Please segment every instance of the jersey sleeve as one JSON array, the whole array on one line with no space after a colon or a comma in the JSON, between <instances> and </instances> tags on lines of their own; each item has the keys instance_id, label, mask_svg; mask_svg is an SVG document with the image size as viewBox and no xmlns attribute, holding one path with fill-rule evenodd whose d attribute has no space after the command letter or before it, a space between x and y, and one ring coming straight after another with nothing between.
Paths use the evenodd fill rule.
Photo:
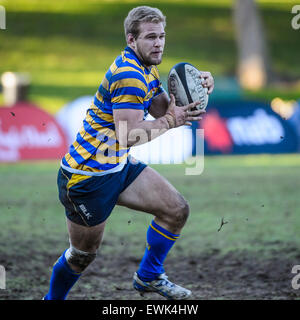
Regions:
<instances>
[{"instance_id":1,"label":"jersey sleeve","mask_svg":"<svg viewBox=\"0 0 300 320\"><path fill-rule=\"evenodd\" d=\"M165 92L167 93L165 89L163 87L161 83L160 84L156 91L154 95L154 98Z\"/></svg>"},{"instance_id":2,"label":"jersey sleeve","mask_svg":"<svg viewBox=\"0 0 300 320\"><path fill-rule=\"evenodd\" d=\"M144 99L147 93L147 84L145 80L143 75L138 71L131 68L126 67L124 68L119 68L114 74L111 79L110 88L111 101L113 109L137 109L144 110Z\"/></svg>"}]
</instances>

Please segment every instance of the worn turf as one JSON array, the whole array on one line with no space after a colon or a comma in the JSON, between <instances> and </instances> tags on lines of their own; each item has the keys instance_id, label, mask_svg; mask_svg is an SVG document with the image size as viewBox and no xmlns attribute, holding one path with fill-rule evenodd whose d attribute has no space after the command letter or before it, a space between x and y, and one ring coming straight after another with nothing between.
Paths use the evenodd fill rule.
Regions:
<instances>
[{"instance_id":1,"label":"worn turf","mask_svg":"<svg viewBox=\"0 0 300 320\"><path fill-rule=\"evenodd\" d=\"M166 177L183 194L190 204L191 214L180 238L167 258L165 266L170 279L193 290L193 299L299 299L299 291L292 288L292 267L300 263L300 208L299 188L300 184L300 155L280 155L276 156L262 155L261 156L219 157L205 157L205 171L199 176L185 176L186 165L157 165L153 167ZM1 165L0 172L3 182L0 187L0 264L6 268L6 290L0 290L0 299L39 299L44 295L48 288L52 265L68 244L63 208L57 199L56 174L59 162L43 162L25 163ZM117 207L107 222L103 244L96 259L70 293L69 299L161 299L152 294L142 297L131 288L131 281L133 273L137 268L145 247L146 231L152 216Z\"/></svg>"}]
</instances>

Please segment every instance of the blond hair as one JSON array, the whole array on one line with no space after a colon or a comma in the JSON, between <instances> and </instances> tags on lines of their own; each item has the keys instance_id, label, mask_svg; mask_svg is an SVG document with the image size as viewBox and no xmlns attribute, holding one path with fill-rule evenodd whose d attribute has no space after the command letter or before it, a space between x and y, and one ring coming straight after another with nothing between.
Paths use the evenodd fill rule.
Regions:
<instances>
[{"instance_id":1,"label":"blond hair","mask_svg":"<svg viewBox=\"0 0 300 320\"><path fill-rule=\"evenodd\" d=\"M155 8L147 6L138 6L140 7L133 8L128 14L124 21L125 36L126 36L130 33L134 36L135 40L138 36L140 31L138 26L142 23L146 22L159 23L163 23L164 28L166 25L166 18L158 8Z\"/></svg>"}]
</instances>

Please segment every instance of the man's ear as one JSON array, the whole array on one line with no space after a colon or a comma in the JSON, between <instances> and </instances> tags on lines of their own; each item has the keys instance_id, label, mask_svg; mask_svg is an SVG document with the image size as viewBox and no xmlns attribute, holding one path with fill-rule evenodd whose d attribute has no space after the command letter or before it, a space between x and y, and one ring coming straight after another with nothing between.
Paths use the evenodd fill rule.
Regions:
<instances>
[{"instance_id":1,"label":"man's ear","mask_svg":"<svg viewBox=\"0 0 300 320\"><path fill-rule=\"evenodd\" d=\"M129 33L128 35L127 33L127 44L134 49L136 49L136 41L133 35L134 34Z\"/></svg>"}]
</instances>

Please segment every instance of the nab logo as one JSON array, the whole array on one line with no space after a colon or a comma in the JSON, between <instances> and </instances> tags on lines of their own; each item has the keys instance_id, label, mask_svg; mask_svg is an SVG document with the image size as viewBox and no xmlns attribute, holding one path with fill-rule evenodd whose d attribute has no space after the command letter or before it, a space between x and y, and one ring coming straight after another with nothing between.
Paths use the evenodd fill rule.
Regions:
<instances>
[{"instance_id":1,"label":"nab logo","mask_svg":"<svg viewBox=\"0 0 300 320\"><path fill-rule=\"evenodd\" d=\"M6 28L6 11L4 7L0 5L0 30L5 30Z\"/></svg>"}]
</instances>

